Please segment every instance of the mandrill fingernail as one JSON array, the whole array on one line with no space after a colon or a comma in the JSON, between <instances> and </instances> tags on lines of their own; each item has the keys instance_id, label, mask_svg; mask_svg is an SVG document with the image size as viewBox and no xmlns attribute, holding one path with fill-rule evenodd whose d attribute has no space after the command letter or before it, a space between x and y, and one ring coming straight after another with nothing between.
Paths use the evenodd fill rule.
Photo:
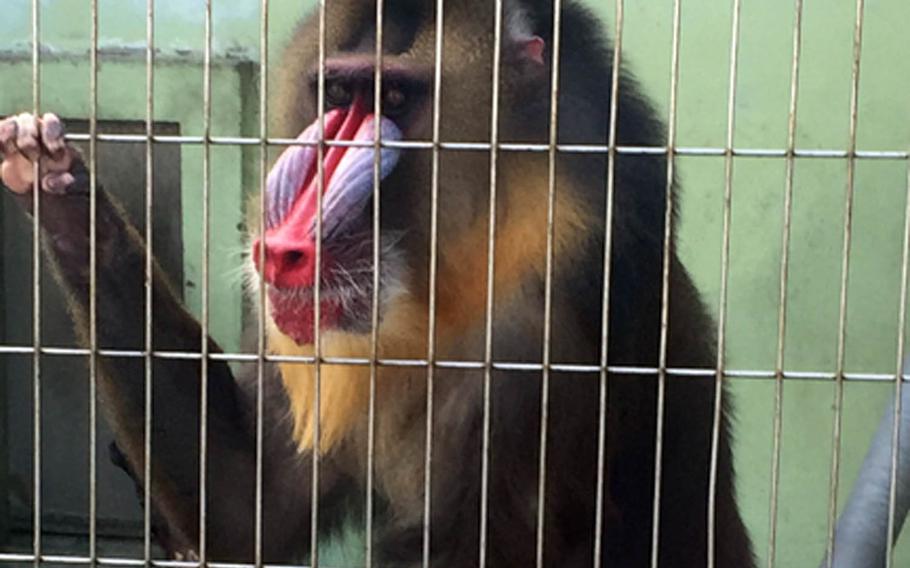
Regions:
<instances>
[{"instance_id":1,"label":"mandrill fingernail","mask_svg":"<svg viewBox=\"0 0 910 568\"><path fill-rule=\"evenodd\" d=\"M75 178L72 174L68 173L56 174L50 174L44 177L42 181L42 188L49 193L57 194L61 194L65 192L67 188L75 182Z\"/></svg>"}]
</instances>

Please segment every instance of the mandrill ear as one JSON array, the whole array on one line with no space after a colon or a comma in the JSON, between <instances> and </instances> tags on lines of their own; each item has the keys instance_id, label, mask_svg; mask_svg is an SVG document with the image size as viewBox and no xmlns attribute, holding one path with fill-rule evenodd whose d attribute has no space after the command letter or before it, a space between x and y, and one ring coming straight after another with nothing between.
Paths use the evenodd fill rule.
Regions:
<instances>
[{"instance_id":1,"label":"mandrill ear","mask_svg":"<svg viewBox=\"0 0 910 568\"><path fill-rule=\"evenodd\" d=\"M538 36L532 36L531 38L520 40L515 46L519 58L528 62L542 66L544 63L544 52L546 45L544 40Z\"/></svg>"},{"instance_id":2,"label":"mandrill ear","mask_svg":"<svg viewBox=\"0 0 910 568\"><path fill-rule=\"evenodd\" d=\"M505 10L505 36L507 40L510 54L516 61L531 65L532 67L545 65L545 59L546 41L535 32L532 20L527 10L516 1L506 3Z\"/></svg>"}]
</instances>

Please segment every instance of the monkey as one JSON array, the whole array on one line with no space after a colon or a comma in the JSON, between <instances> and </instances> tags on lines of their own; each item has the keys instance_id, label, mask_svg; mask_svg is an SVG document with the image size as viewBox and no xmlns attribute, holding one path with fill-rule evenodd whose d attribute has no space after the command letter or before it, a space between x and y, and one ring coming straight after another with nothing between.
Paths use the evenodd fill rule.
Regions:
<instances>
[{"instance_id":1,"label":"monkey","mask_svg":"<svg viewBox=\"0 0 910 568\"><path fill-rule=\"evenodd\" d=\"M422 566L424 543L433 566L519 566L544 565L592 565L597 542L603 566L646 566L655 553L660 566L691 568L708 563L708 501L716 502L714 557L719 567L753 567L756 561L736 502L728 394L720 399L714 493L710 486L716 378L627 371L660 366L664 265L668 266L666 366L714 369L716 327L675 248L676 180L668 180L667 154L517 151L503 147L406 147L407 140L470 143L493 141L548 148L552 126L561 145L607 145L611 121L620 145L664 147L666 129L628 70L619 70L618 100L612 101L612 43L593 15L577 2L563 2L558 58L551 0L505 0L501 20L485 0L447 0L442 14L441 85L435 85L437 3L429 0L384 0L380 92L376 95L376 5L358 0L337 0L325 6L325 52L320 60L320 19L312 15L298 26L274 79L270 134L298 141L284 149L268 174L262 212L251 208L250 267L253 298L263 295L267 352L287 357L264 361L261 400L255 365L230 367L217 344L178 301L171 284L156 265L151 283L153 407L151 476L144 480L144 359L98 355L99 395L116 437L115 456L141 485L150 484L151 506L165 552L176 557L250 562L255 556L258 496L260 500L262 558L269 562L296 562L312 553L312 534L337 535L347 522L370 523L372 560L379 566ZM147 251L141 237L101 186L92 192L86 160L68 144L58 116L23 114L0 121L3 185L28 214L37 199L46 255L69 299L77 330L89 334L89 199L95 202L96 330L98 345L143 344ZM261 495L256 491L256 408L263 404ZM373 339L379 365L342 364L345 359L373 357ZM384 363L404 359L425 360L433 347L431 366ZM199 438L205 415L206 464L200 464ZM499 88L493 91L494 52L500 49ZM206 352L198 358L164 356L172 351ZM599 373L604 352L610 367L605 382ZM438 124L433 119L435 91L440 93ZM608 200L607 176L612 169L615 189ZM290 358L320 356L319 365ZM378 131L383 142L377 160L374 136ZM207 472L201 506L200 468ZM554 121L550 99L559 87Z\"/></svg>"}]
</instances>

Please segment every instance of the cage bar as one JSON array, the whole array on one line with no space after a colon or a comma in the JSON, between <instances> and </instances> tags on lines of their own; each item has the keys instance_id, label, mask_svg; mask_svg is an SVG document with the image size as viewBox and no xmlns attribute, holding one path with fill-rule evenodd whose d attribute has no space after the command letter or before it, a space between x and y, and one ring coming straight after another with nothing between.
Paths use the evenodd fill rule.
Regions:
<instances>
[{"instance_id":1,"label":"cage bar","mask_svg":"<svg viewBox=\"0 0 910 568\"><path fill-rule=\"evenodd\" d=\"M900 453L900 429L901 413L905 411L902 399L903 380L901 376L904 367L906 324L906 316L908 289L908 273L910 273L910 169L908 169L907 186L905 193L905 204L902 259L901 264L900 291L897 324L897 351L896 374L894 382L895 395L891 442L891 455L888 502L886 568L891 568L894 564L894 554L897 523L896 514L897 482L898 468Z\"/></svg>"},{"instance_id":2,"label":"cage bar","mask_svg":"<svg viewBox=\"0 0 910 568\"><path fill-rule=\"evenodd\" d=\"M311 543L310 563L315 568L319 567L319 554L318 531L320 444L321 426L321 336L320 332L321 310L321 294L323 195L325 185L324 172L324 159L326 146L325 133L326 9L326 0L319 0L318 9L318 47L317 110L318 140L316 165L317 195L317 208L315 236L314 319L314 377L312 475L311 486L311 518L310 537Z\"/></svg>"},{"instance_id":3,"label":"cage bar","mask_svg":"<svg viewBox=\"0 0 910 568\"><path fill-rule=\"evenodd\" d=\"M613 214L615 190L616 159L619 86L621 74L624 15L624 0L615 0L610 100L610 116L608 130L608 153L607 160L604 235L603 281L601 324L601 343L598 412L597 461L595 501L594 548L594 568L601 568L603 544L603 512L605 492L607 400L608 391L609 337L609 307L611 286Z\"/></svg>"},{"instance_id":4,"label":"cage bar","mask_svg":"<svg viewBox=\"0 0 910 568\"><path fill-rule=\"evenodd\" d=\"M661 494L663 436L667 366L668 329L669 311L669 287L672 223L673 219L672 210L675 173L675 148L677 133L680 34L681 24L681 0L674 0L672 34L670 92L667 141L667 151L664 230L662 256L660 325L657 377L657 401L655 447L654 493L652 509L651 568L658 568L660 536L659 530Z\"/></svg>"},{"instance_id":5,"label":"cage bar","mask_svg":"<svg viewBox=\"0 0 910 568\"><path fill-rule=\"evenodd\" d=\"M42 487L42 457L41 453L42 435L41 414L42 416L41 337L41 298L42 290L41 267L40 220L41 216L40 195L39 165L37 160L34 165L33 208L32 262L33 296L32 316L33 332L32 340L33 346L33 468L33 561L36 568L40 566L40 557L42 553L42 521L41 517L42 503L41 499ZM32 0L31 7L32 67L32 109L34 116L39 116L41 103L40 64L40 11L39 0Z\"/></svg>"},{"instance_id":6,"label":"cage bar","mask_svg":"<svg viewBox=\"0 0 910 568\"><path fill-rule=\"evenodd\" d=\"M834 403L834 415L832 431L832 455L830 469L828 523L826 547L828 568L832 567L835 545L835 532L837 516L837 494L839 483L843 403L843 378L845 361L848 288L852 236L856 162L853 156L857 143L858 108L859 104L859 83L864 17L864 0L856 0L851 81L849 135L847 165L847 186L845 196L839 304Z\"/></svg>"},{"instance_id":7,"label":"cage bar","mask_svg":"<svg viewBox=\"0 0 910 568\"><path fill-rule=\"evenodd\" d=\"M259 568L263 565L263 473L264 449L264 371L266 347L265 336L265 315L266 311L265 286L260 284L256 293L257 308L256 312L257 334L255 415L255 497L254 524L254 565ZM268 147L266 141L268 134L268 78L269 56L268 42L269 24L269 0L260 0L260 32L259 137L259 200L258 233L264 237L266 224L266 202ZM258 244L259 258L265 259L265 238L260 238ZM259 271L260 282L264 282L263 273L264 262L255 268Z\"/></svg>"},{"instance_id":8,"label":"cage bar","mask_svg":"<svg viewBox=\"0 0 910 568\"><path fill-rule=\"evenodd\" d=\"M735 137L735 131L738 60L740 37L741 0L733 0L731 40L729 51L729 67L726 135L726 150L724 160L723 220L721 254L721 275L716 335L717 340L716 357L715 394L714 392L707 512L707 568L714 568L716 561L716 512L717 472L721 425L723 418L722 413L729 275L730 238L732 214L733 171L734 163L732 151Z\"/></svg>"},{"instance_id":9,"label":"cage bar","mask_svg":"<svg viewBox=\"0 0 910 568\"><path fill-rule=\"evenodd\" d=\"M204 565L207 561L207 486L208 412L208 394L209 334L210 316L209 296L210 276L209 272L211 219L210 204L211 174L211 146L209 140L211 133L212 101L212 0L205 0L204 30L203 79L203 140L202 144L203 156L202 248L201 291L200 395L199 484L199 526L198 559Z\"/></svg>"},{"instance_id":10,"label":"cage bar","mask_svg":"<svg viewBox=\"0 0 910 568\"><path fill-rule=\"evenodd\" d=\"M424 493L422 563L424 568L429 568L431 552L432 476L432 451L434 408L435 363L436 355L436 314L438 263L439 174L440 164L440 124L442 88L442 53L444 42L444 0L435 0L434 73L432 123L431 177L429 267L429 286L427 337L426 410L424 462Z\"/></svg>"},{"instance_id":11,"label":"cage bar","mask_svg":"<svg viewBox=\"0 0 910 568\"><path fill-rule=\"evenodd\" d=\"M905 161L910 159L910 151L889 149L877 150L822 148L778 148L734 147L731 152L734 157L753 158L786 158L791 155L797 158L876 160L894 160ZM723 147L677 146L670 148L666 146L642 146L617 144L614 150L617 155L656 156L672 153L676 156L697 157L724 157L730 150ZM557 144L556 148L559 154L595 154L608 155L611 147L603 144ZM256 146L260 144L259 137L227 136L209 136L210 146ZM449 151L490 151L490 142L474 141L465 142L439 141L439 149ZM497 150L504 152L529 152L540 153L549 152L548 144L508 142L499 142ZM380 144L381 148L414 149L432 150L434 146L433 140L383 140ZM191 135L163 135L152 136L155 144L203 145L203 137ZM96 138L100 142L127 142L142 143L146 141L146 135L129 134L99 133ZM317 146L319 141L304 141L280 137L270 137L266 139L266 145L283 147L296 146ZM325 140L325 148L337 147L374 148L373 142L334 140ZM91 138L88 133L73 132L66 135L66 140L86 142Z\"/></svg>"},{"instance_id":12,"label":"cage bar","mask_svg":"<svg viewBox=\"0 0 910 568\"><path fill-rule=\"evenodd\" d=\"M114 556L100 556L94 560L85 555L65 554L44 554L37 556L32 553L0 553L0 565L28 563L39 564L49 563L70 566L102 566L128 568L141 567L164 568L260 568L253 563L222 562L210 561L204 564L197 560L192 561L184 560L159 560L153 559L146 563L143 559ZM261 568L313 568L311 565L299 564L265 563Z\"/></svg>"},{"instance_id":13,"label":"cage bar","mask_svg":"<svg viewBox=\"0 0 910 568\"><path fill-rule=\"evenodd\" d=\"M493 54L491 84L491 103L489 168L489 192L488 215L486 288L484 322L484 336L482 414L480 518L479 529L479 568L485 568L487 559L489 512L489 473L491 457L491 396L493 352L493 327L495 284L495 256L498 183L498 159L500 92L503 14L504 9L502 0L496 0L494 7L493 42Z\"/></svg>"},{"instance_id":14,"label":"cage bar","mask_svg":"<svg viewBox=\"0 0 910 568\"><path fill-rule=\"evenodd\" d=\"M560 59L562 0L553 0L553 39L550 102L548 167L547 229L544 294L544 318L542 368L540 433L539 456L539 476L537 514L537 541L536 562L537 568L543 568L544 557L546 474L549 411L552 316L552 299L554 256L555 205L556 191L556 164L558 135Z\"/></svg>"},{"instance_id":15,"label":"cage bar","mask_svg":"<svg viewBox=\"0 0 910 568\"><path fill-rule=\"evenodd\" d=\"M144 312L144 399L143 419L144 423L143 438L143 502L147 504L152 503L152 466L153 358L153 293L154 279L153 240L154 232L153 217L154 195L154 111L155 25L155 0L147 0L146 9L146 122L145 159L146 163L145 178L145 242L146 250L144 272L145 301ZM148 565L152 558L151 519L151 507L145 506L143 510L143 536L142 553L143 561Z\"/></svg>"},{"instance_id":16,"label":"cage bar","mask_svg":"<svg viewBox=\"0 0 910 568\"><path fill-rule=\"evenodd\" d=\"M816 158L843 159L851 156L856 159L887 160L907 160L910 152L899 150L875 150L823 148L777 148L733 147L732 154L736 157L766 158L773 157L785 158L791 154L799 158ZM660 146L620 145L615 146L615 153L623 155L666 155L669 151L678 156L693 156L724 157L730 150L724 147L678 146L671 148ZM610 148L607 144L556 144L558 153L609 154ZM476 141L462 142L440 141L439 148L449 151L490 151L490 142ZM497 150L509 152L547 152L549 148L546 144L526 142L499 142ZM420 149L433 150L433 140L382 140L381 148ZM165 144L198 145L203 144L203 137L191 135L155 135L154 142ZM259 145L259 138L238 136L212 136L208 142L212 145ZM142 142L146 139L143 135L102 133L98 135L98 141L119 142ZM302 141L295 139L279 137L269 137L266 144L276 146L317 146L319 141ZM374 143L351 140L325 140L325 147L349 147L372 148ZM73 141L89 141L88 133L67 133L66 138Z\"/></svg>"},{"instance_id":17,"label":"cage bar","mask_svg":"<svg viewBox=\"0 0 910 568\"><path fill-rule=\"evenodd\" d=\"M89 312L89 442L89 557L93 559L97 556L97 376L98 369L97 354L98 345L97 326L97 198L98 192L97 171L98 95L98 42L99 34L98 11L98 0L91 0L90 90L89 145Z\"/></svg>"},{"instance_id":18,"label":"cage bar","mask_svg":"<svg viewBox=\"0 0 910 568\"><path fill-rule=\"evenodd\" d=\"M374 477L375 455L377 372L379 319L379 310L381 275L381 202L381 157L383 49L384 1L377 0L375 10L374 79L374 104L373 163L372 269L370 354L369 375L368 426L366 487L365 566L371 568L373 564Z\"/></svg>"},{"instance_id":19,"label":"cage bar","mask_svg":"<svg viewBox=\"0 0 910 568\"><path fill-rule=\"evenodd\" d=\"M800 381L833 382L837 377L836 372L783 370L783 379ZM747 379L775 380L777 374L776 369L738 369L728 368L724 370L724 377ZM843 372L844 382L885 382L894 380L898 373ZM566 373L599 373L605 369L600 365L550 362L551 371ZM485 362L477 360L459 360L437 359L432 362L433 367L440 369L466 369L483 370ZM494 370L531 372L543 370L543 363L503 361L494 361L490 364ZM668 376L691 377L716 377L716 370L712 368L678 367L668 367L663 370ZM656 375L660 369L656 366L607 365L606 372L611 373L646 375ZM425 359L412 359L378 358L375 365L382 367L428 367L431 363ZM240 362L256 362L258 356L254 353L208 353L209 361ZM200 352L170 351L154 351L150 354L153 359L174 360L200 360ZM321 364L359 366L370 366L370 358L325 356L320 358ZM63 356L88 356L90 351L85 348L43 347L38 350L42 355ZM98 349L98 355L107 358L143 358L150 355L144 350L135 350ZM263 356L264 362L315 364L315 356L273 355ZM34 346L6 346L0 349L0 354L35 354ZM905 380L910 380L910 371L902 374Z\"/></svg>"},{"instance_id":20,"label":"cage bar","mask_svg":"<svg viewBox=\"0 0 910 568\"><path fill-rule=\"evenodd\" d=\"M772 444L773 442L770 487L769 520L769 534L767 546L767 568L774 568L776 556L780 475L783 417L783 399L788 281L790 262L790 248L795 159L794 154L796 135L800 64L802 37L803 0L794 0L794 18L792 36L791 70L788 114L786 167L785 180L779 277L776 351L775 368L775 381Z\"/></svg>"}]
</instances>

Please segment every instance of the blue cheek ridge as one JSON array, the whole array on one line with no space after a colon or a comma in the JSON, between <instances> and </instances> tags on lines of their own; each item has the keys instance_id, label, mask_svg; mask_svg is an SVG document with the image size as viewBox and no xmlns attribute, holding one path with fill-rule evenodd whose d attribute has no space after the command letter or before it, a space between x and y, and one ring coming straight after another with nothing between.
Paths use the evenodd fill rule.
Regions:
<instances>
[{"instance_id":1,"label":"blue cheek ridge","mask_svg":"<svg viewBox=\"0 0 910 568\"><path fill-rule=\"evenodd\" d=\"M348 222L352 221L361 213L373 194L374 166L375 148L357 148L348 149L333 176L325 195L323 203L323 239L330 238L345 228ZM385 179L393 170L397 164L401 154L401 149L384 147L380 151L380 179ZM383 117L381 125L381 140L392 141L402 140L402 133L392 121ZM373 121L365 121L364 126L370 133L367 141L372 141Z\"/></svg>"},{"instance_id":2,"label":"blue cheek ridge","mask_svg":"<svg viewBox=\"0 0 910 568\"><path fill-rule=\"evenodd\" d=\"M283 152L271 170L267 178L266 201L266 228L272 228L280 224L290 211L309 172L315 165L317 150L316 146L290 146ZM298 137L296 141L314 143L318 141L318 124L314 123Z\"/></svg>"}]
</instances>

